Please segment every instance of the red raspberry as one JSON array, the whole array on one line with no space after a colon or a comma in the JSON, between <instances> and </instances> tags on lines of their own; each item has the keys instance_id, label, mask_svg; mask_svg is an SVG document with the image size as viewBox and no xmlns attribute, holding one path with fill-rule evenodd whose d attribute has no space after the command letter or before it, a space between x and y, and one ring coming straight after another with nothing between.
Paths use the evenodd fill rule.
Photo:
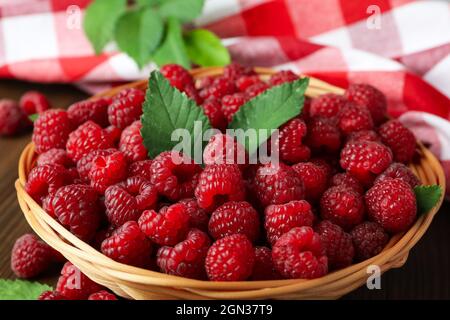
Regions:
<instances>
[{"instance_id":1,"label":"red raspberry","mask_svg":"<svg viewBox=\"0 0 450 320\"><path fill-rule=\"evenodd\" d=\"M92 163L94 159L98 156L107 156L112 154L118 151L119 150L112 148L108 148L110 149L101 149L92 151L80 159L77 163L77 169L81 179L85 182L89 182L89 173L92 167Z\"/></svg>"},{"instance_id":2,"label":"red raspberry","mask_svg":"<svg viewBox=\"0 0 450 320\"><path fill-rule=\"evenodd\" d=\"M37 161L37 166L50 165L55 165L55 164L64 166L65 168L69 168L73 166L74 163L72 161L68 156L65 150L63 149L59 149L53 148L39 155Z\"/></svg>"},{"instance_id":3,"label":"red raspberry","mask_svg":"<svg viewBox=\"0 0 450 320\"><path fill-rule=\"evenodd\" d=\"M129 161L133 162L147 159L147 150L143 143L143 139L140 133L142 126L141 121L139 120L134 122L129 126L123 130L120 140L119 145L119 150L123 152Z\"/></svg>"},{"instance_id":4,"label":"red raspberry","mask_svg":"<svg viewBox=\"0 0 450 320\"><path fill-rule=\"evenodd\" d=\"M363 195L364 189L360 182L356 178L351 175L347 173L338 173L333 176L331 180L331 186L337 186L345 188L348 188Z\"/></svg>"},{"instance_id":5,"label":"red raspberry","mask_svg":"<svg viewBox=\"0 0 450 320\"><path fill-rule=\"evenodd\" d=\"M258 75L242 75L244 76L240 76L236 81L236 87L237 87L239 91L244 92L251 86L255 84L257 84L263 82L259 77Z\"/></svg>"},{"instance_id":6,"label":"red raspberry","mask_svg":"<svg viewBox=\"0 0 450 320\"><path fill-rule=\"evenodd\" d=\"M128 170L127 166L127 162L125 156L122 152L118 151L108 155L104 156L98 155L93 159L91 167L89 174L91 185L97 192L104 193L108 187L121 181L127 177Z\"/></svg>"},{"instance_id":7,"label":"red raspberry","mask_svg":"<svg viewBox=\"0 0 450 320\"><path fill-rule=\"evenodd\" d=\"M255 75L255 71L250 67L243 66L237 63L234 62L224 67L223 73L223 77L234 81L241 77L242 76L250 76Z\"/></svg>"},{"instance_id":8,"label":"red raspberry","mask_svg":"<svg viewBox=\"0 0 450 320\"><path fill-rule=\"evenodd\" d=\"M217 99L209 99L204 102L202 106L204 113L208 118L210 122L212 127L221 130L225 130L227 126L227 122L226 118L223 113L221 104L220 103Z\"/></svg>"},{"instance_id":9,"label":"red raspberry","mask_svg":"<svg viewBox=\"0 0 450 320\"><path fill-rule=\"evenodd\" d=\"M157 264L164 273L195 279L206 279L205 264L205 260L208 249L210 246L210 240L207 234L197 229L192 229L188 234L186 240L180 242L172 247L166 246L159 248L157 255Z\"/></svg>"},{"instance_id":10,"label":"red raspberry","mask_svg":"<svg viewBox=\"0 0 450 320\"><path fill-rule=\"evenodd\" d=\"M1 99L0 102L0 136L7 136L14 135L18 133L23 129L24 125L27 121L26 117L23 112L17 104L17 103L11 100Z\"/></svg>"},{"instance_id":11,"label":"red raspberry","mask_svg":"<svg viewBox=\"0 0 450 320\"><path fill-rule=\"evenodd\" d=\"M334 119L320 118L312 118L307 124L308 132L306 140L306 144L317 151L324 151L328 153L333 153L340 149L341 141L341 135L339 130L333 120Z\"/></svg>"},{"instance_id":12,"label":"red raspberry","mask_svg":"<svg viewBox=\"0 0 450 320\"><path fill-rule=\"evenodd\" d=\"M106 149L112 147L112 142L109 138L109 136L100 126L95 123L91 121L87 121L70 134L66 145L67 153L72 160L77 161L88 154L92 151L100 149Z\"/></svg>"},{"instance_id":13,"label":"red raspberry","mask_svg":"<svg viewBox=\"0 0 450 320\"><path fill-rule=\"evenodd\" d=\"M300 200L298 201L294 201L284 204L267 206L265 210L265 228L268 240L272 245L285 233L295 227L307 226L312 227L314 218L310 204L304 200Z\"/></svg>"},{"instance_id":14,"label":"red raspberry","mask_svg":"<svg viewBox=\"0 0 450 320\"><path fill-rule=\"evenodd\" d=\"M295 278L308 279L317 278L325 275L328 271L328 263L324 248L321 242L320 236L309 227L305 226L294 228L280 237L273 247L272 252L272 257L276 268L284 278Z\"/></svg>"},{"instance_id":15,"label":"red raspberry","mask_svg":"<svg viewBox=\"0 0 450 320\"><path fill-rule=\"evenodd\" d=\"M113 145L117 145L120 139L122 132L122 130L114 126L111 125L107 127L104 130L107 134L109 136L109 140L111 141Z\"/></svg>"},{"instance_id":16,"label":"red raspberry","mask_svg":"<svg viewBox=\"0 0 450 320\"><path fill-rule=\"evenodd\" d=\"M289 70L282 70L272 75L269 81L270 85L273 86L279 85L287 82L291 82L299 79L299 76L297 75L293 72Z\"/></svg>"},{"instance_id":17,"label":"red raspberry","mask_svg":"<svg viewBox=\"0 0 450 320\"><path fill-rule=\"evenodd\" d=\"M355 250L355 259L358 261L362 261L370 258L380 253L389 241L389 236L380 225L374 222L370 222L366 221L361 224L357 225L350 233L352 238Z\"/></svg>"},{"instance_id":18,"label":"red raspberry","mask_svg":"<svg viewBox=\"0 0 450 320\"><path fill-rule=\"evenodd\" d=\"M25 185L25 190L33 199L39 203L41 203L46 196L54 193L61 187L65 185L68 181L68 177L67 170L63 166L55 164L56 165L46 165L34 167L31 171L28 176L27 182Z\"/></svg>"},{"instance_id":19,"label":"red raspberry","mask_svg":"<svg viewBox=\"0 0 450 320\"><path fill-rule=\"evenodd\" d=\"M304 187L302 182L295 171L290 167L282 163L277 164L269 163L258 168L254 181L254 190L260 203L265 207L271 204L283 204L295 200L299 200L304 198Z\"/></svg>"},{"instance_id":20,"label":"red raspberry","mask_svg":"<svg viewBox=\"0 0 450 320\"><path fill-rule=\"evenodd\" d=\"M208 227L209 217L207 211L199 207L195 198L187 198L179 201L179 203L184 204L190 217L189 222L190 227L198 229L202 231L208 231Z\"/></svg>"},{"instance_id":21,"label":"red raspberry","mask_svg":"<svg viewBox=\"0 0 450 320\"><path fill-rule=\"evenodd\" d=\"M211 86L214 81L214 77L212 76L205 76L195 81L197 82L196 84L199 89L200 90L205 88Z\"/></svg>"},{"instance_id":22,"label":"red raspberry","mask_svg":"<svg viewBox=\"0 0 450 320\"><path fill-rule=\"evenodd\" d=\"M118 300L117 297L113 294L105 290L104 290L91 294L88 298L88 300Z\"/></svg>"},{"instance_id":23,"label":"red raspberry","mask_svg":"<svg viewBox=\"0 0 450 320\"><path fill-rule=\"evenodd\" d=\"M320 202L320 210L322 219L331 221L346 230L350 229L354 226L362 222L364 218L364 201L362 195L354 190L339 186L329 188L322 196Z\"/></svg>"},{"instance_id":24,"label":"red raspberry","mask_svg":"<svg viewBox=\"0 0 450 320\"><path fill-rule=\"evenodd\" d=\"M244 234L249 240L253 242L257 240L259 236L259 232L260 224L258 212L246 201L238 202L231 201L224 204L215 210L211 216L208 227L210 235L215 239L219 239L234 234Z\"/></svg>"},{"instance_id":25,"label":"red raspberry","mask_svg":"<svg viewBox=\"0 0 450 320\"><path fill-rule=\"evenodd\" d=\"M416 140L414 134L400 122L397 120L390 120L380 126L378 132L381 137L382 142L391 148L395 161L405 163L409 163L412 159L415 153L416 147Z\"/></svg>"},{"instance_id":26,"label":"red raspberry","mask_svg":"<svg viewBox=\"0 0 450 320\"><path fill-rule=\"evenodd\" d=\"M187 86L193 85L193 79L189 72L181 66L176 64L167 64L161 67L160 71L165 78L168 79L171 85L181 91Z\"/></svg>"},{"instance_id":27,"label":"red raspberry","mask_svg":"<svg viewBox=\"0 0 450 320\"><path fill-rule=\"evenodd\" d=\"M349 266L352 262L354 255L354 249L352 241L352 237L347 233L339 226L327 220L323 220L325 221L320 222L316 228L316 232L320 235L321 240L326 252L330 269L340 269Z\"/></svg>"},{"instance_id":28,"label":"red raspberry","mask_svg":"<svg viewBox=\"0 0 450 320\"><path fill-rule=\"evenodd\" d=\"M217 240L208 250L205 263L206 270L208 277L211 281L243 281L250 277L254 266L255 255L252 243L243 234L234 234Z\"/></svg>"},{"instance_id":29,"label":"red raspberry","mask_svg":"<svg viewBox=\"0 0 450 320\"><path fill-rule=\"evenodd\" d=\"M234 114L238 111L241 106L245 104L247 99L245 94L241 93L235 93L233 94L224 96L221 101L222 103L222 111L228 122L231 122Z\"/></svg>"},{"instance_id":30,"label":"red raspberry","mask_svg":"<svg viewBox=\"0 0 450 320\"><path fill-rule=\"evenodd\" d=\"M366 141L381 142L380 138L376 132L372 130L360 130L362 131L351 132L347 137L347 142L359 142Z\"/></svg>"},{"instance_id":31,"label":"red raspberry","mask_svg":"<svg viewBox=\"0 0 450 320\"><path fill-rule=\"evenodd\" d=\"M118 262L138 267L145 267L149 265L151 256L152 246L151 242L146 238L144 233L140 229L138 223L135 221L128 221L113 232L112 235L104 240L101 245L101 250L103 254Z\"/></svg>"},{"instance_id":32,"label":"red raspberry","mask_svg":"<svg viewBox=\"0 0 450 320\"><path fill-rule=\"evenodd\" d=\"M339 110L337 117L338 117L338 125L341 131L344 135L363 130L370 130L374 128L373 120L369 111L365 106L359 106L355 104L351 103L347 103L343 108Z\"/></svg>"},{"instance_id":33,"label":"red raspberry","mask_svg":"<svg viewBox=\"0 0 450 320\"><path fill-rule=\"evenodd\" d=\"M56 291L43 291L38 298L38 300L65 300L66 298Z\"/></svg>"},{"instance_id":34,"label":"red raspberry","mask_svg":"<svg viewBox=\"0 0 450 320\"><path fill-rule=\"evenodd\" d=\"M53 254L51 248L45 243L32 234L25 234L16 240L11 253L11 269L19 278L32 278L40 274L44 271L47 270L51 263Z\"/></svg>"},{"instance_id":35,"label":"red raspberry","mask_svg":"<svg viewBox=\"0 0 450 320\"><path fill-rule=\"evenodd\" d=\"M219 133L211 137L207 145L204 150L203 155L203 160L205 165L222 164L238 164L241 169L244 169L248 161L248 156L246 152L245 147L237 141L236 141L234 137Z\"/></svg>"},{"instance_id":36,"label":"red raspberry","mask_svg":"<svg viewBox=\"0 0 450 320\"><path fill-rule=\"evenodd\" d=\"M246 89L245 94L246 94L247 100L249 100L255 97L264 92L270 88L268 84L262 81L252 85Z\"/></svg>"},{"instance_id":37,"label":"red raspberry","mask_svg":"<svg viewBox=\"0 0 450 320\"><path fill-rule=\"evenodd\" d=\"M301 161L305 161L309 159L310 155L310 150L307 146L303 145L302 140L306 135L307 131L307 127L304 121L298 118L294 118L286 123L280 128L279 133L279 151L280 159L288 163L297 163Z\"/></svg>"},{"instance_id":38,"label":"red raspberry","mask_svg":"<svg viewBox=\"0 0 450 320\"><path fill-rule=\"evenodd\" d=\"M211 165L207 166L200 175L198 184L195 190L195 195L199 207L210 210L228 201L240 201L245 200L245 187L239 167L233 164L221 164L219 165Z\"/></svg>"},{"instance_id":39,"label":"red raspberry","mask_svg":"<svg viewBox=\"0 0 450 320\"><path fill-rule=\"evenodd\" d=\"M389 148L377 142L364 141L353 143L354 142L347 143L341 151L340 162L341 167L360 181L367 186L373 182L376 176L383 172L392 162L392 154Z\"/></svg>"},{"instance_id":40,"label":"red raspberry","mask_svg":"<svg viewBox=\"0 0 450 320\"><path fill-rule=\"evenodd\" d=\"M153 162L152 160L143 160L141 161L133 162L129 167L129 177L138 176L140 176L147 180L151 180L151 166Z\"/></svg>"},{"instance_id":41,"label":"red raspberry","mask_svg":"<svg viewBox=\"0 0 450 320\"><path fill-rule=\"evenodd\" d=\"M328 94L324 94L316 98L312 99L310 107L309 114L312 117L319 117L330 118L334 117L338 114L339 110L343 109L348 102L342 95L333 94L332 92Z\"/></svg>"},{"instance_id":42,"label":"red raspberry","mask_svg":"<svg viewBox=\"0 0 450 320\"><path fill-rule=\"evenodd\" d=\"M99 291L103 289L102 286L94 282L90 279L84 274L75 266L70 262L66 262L61 271L61 274L58 280L56 287L56 291L66 298L70 300L83 300L88 298L91 294Z\"/></svg>"},{"instance_id":43,"label":"red raspberry","mask_svg":"<svg viewBox=\"0 0 450 320\"><path fill-rule=\"evenodd\" d=\"M36 151L39 154L43 153L53 148L65 148L69 135L72 130L72 125L69 119L66 111L57 109L48 110L39 115L38 119L34 123L34 127L32 139L35 145Z\"/></svg>"},{"instance_id":44,"label":"red raspberry","mask_svg":"<svg viewBox=\"0 0 450 320\"><path fill-rule=\"evenodd\" d=\"M107 111L110 100L108 99L100 98L96 100L86 100L75 103L70 106L67 111L69 118L75 126L79 126L87 121L92 121L96 123L101 127L105 127L109 125Z\"/></svg>"},{"instance_id":45,"label":"red raspberry","mask_svg":"<svg viewBox=\"0 0 450 320\"><path fill-rule=\"evenodd\" d=\"M24 114L29 115L36 114L36 113L40 114L47 110L51 108L50 104L46 97L41 93L37 91L29 91L24 93L20 99L19 105L22 110Z\"/></svg>"},{"instance_id":46,"label":"red raspberry","mask_svg":"<svg viewBox=\"0 0 450 320\"><path fill-rule=\"evenodd\" d=\"M359 105L364 106L368 108L372 116L372 118L375 124L380 124L385 118L387 111L387 102L386 98L383 93L374 87L367 84L351 84L346 91L344 95L348 100L354 102Z\"/></svg>"},{"instance_id":47,"label":"red raspberry","mask_svg":"<svg viewBox=\"0 0 450 320\"><path fill-rule=\"evenodd\" d=\"M323 193L327 189L328 183L328 171L322 166L317 165L311 162L301 162L291 166L296 172L303 183L305 191L305 198L310 201L315 201L319 199Z\"/></svg>"},{"instance_id":48,"label":"red raspberry","mask_svg":"<svg viewBox=\"0 0 450 320\"><path fill-rule=\"evenodd\" d=\"M325 172L326 172L327 177L331 176L336 170L335 166L336 167L339 166L338 159L335 159L333 155L329 158L324 157L322 158L313 158L308 161L319 167Z\"/></svg>"},{"instance_id":49,"label":"red raspberry","mask_svg":"<svg viewBox=\"0 0 450 320\"><path fill-rule=\"evenodd\" d=\"M151 183L155 185L159 193L174 201L179 199L193 196L197 180L198 174L201 170L201 167L196 164L186 156L178 152L172 151L167 151L160 154L154 159L151 168Z\"/></svg>"},{"instance_id":50,"label":"red raspberry","mask_svg":"<svg viewBox=\"0 0 450 320\"><path fill-rule=\"evenodd\" d=\"M203 99L193 84L191 85L189 85L184 88L183 91L187 96L189 98L194 101L199 106L203 103Z\"/></svg>"},{"instance_id":51,"label":"red raspberry","mask_svg":"<svg viewBox=\"0 0 450 320\"><path fill-rule=\"evenodd\" d=\"M109 105L107 110L109 122L112 125L118 128L123 129L131 124L135 121L139 119L142 113L142 104L145 100L145 96L144 92L138 89L133 88L129 88L121 91L120 93L113 97L113 102Z\"/></svg>"},{"instance_id":52,"label":"red raspberry","mask_svg":"<svg viewBox=\"0 0 450 320\"><path fill-rule=\"evenodd\" d=\"M144 210L152 208L157 203L157 192L155 187L140 176L136 176L127 179L127 180L116 185L108 187L105 192L105 199L106 215L110 223L115 226L120 226L129 221L137 221Z\"/></svg>"},{"instance_id":53,"label":"red raspberry","mask_svg":"<svg viewBox=\"0 0 450 320\"><path fill-rule=\"evenodd\" d=\"M397 178L402 180L407 183L413 188L421 184L419 179L407 166L401 163L392 163L384 172L377 177L374 183L377 183L392 178Z\"/></svg>"},{"instance_id":54,"label":"red raspberry","mask_svg":"<svg viewBox=\"0 0 450 320\"><path fill-rule=\"evenodd\" d=\"M66 227L70 232L84 241L88 241L92 239L99 226L101 220L98 194L91 187L84 185L78 185L74 184L60 188L53 197L52 202L52 207L54 214L62 225Z\"/></svg>"},{"instance_id":55,"label":"red raspberry","mask_svg":"<svg viewBox=\"0 0 450 320\"><path fill-rule=\"evenodd\" d=\"M158 213L154 210L145 210L139 219L139 225L144 234L157 244L162 245L172 246L185 239L189 226L189 221L190 217L184 204L179 203L163 208Z\"/></svg>"},{"instance_id":56,"label":"red raspberry","mask_svg":"<svg viewBox=\"0 0 450 320\"><path fill-rule=\"evenodd\" d=\"M378 223L388 232L393 233L401 232L409 229L416 219L417 209L416 197L412 189L408 183L400 179L387 179L378 183L368 190L365 196L365 201L369 219Z\"/></svg>"},{"instance_id":57,"label":"red raspberry","mask_svg":"<svg viewBox=\"0 0 450 320\"><path fill-rule=\"evenodd\" d=\"M211 85L201 90L199 94L202 99L206 101L206 100L210 98L221 99L223 96L228 95L235 93L236 89L233 81L229 79L222 77L218 78L216 78Z\"/></svg>"},{"instance_id":58,"label":"red raspberry","mask_svg":"<svg viewBox=\"0 0 450 320\"><path fill-rule=\"evenodd\" d=\"M265 247L255 247L255 261L251 277L251 280L259 281L260 280L276 280L281 279L281 276L275 268L272 257L272 252L269 248Z\"/></svg>"}]
</instances>

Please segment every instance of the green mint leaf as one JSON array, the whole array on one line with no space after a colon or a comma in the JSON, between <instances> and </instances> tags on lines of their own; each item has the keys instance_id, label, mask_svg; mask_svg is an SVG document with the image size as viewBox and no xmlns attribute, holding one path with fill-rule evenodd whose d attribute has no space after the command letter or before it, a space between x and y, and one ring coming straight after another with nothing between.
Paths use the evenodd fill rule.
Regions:
<instances>
[{"instance_id":1,"label":"green mint leaf","mask_svg":"<svg viewBox=\"0 0 450 320\"><path fill-rule=\"evenodd\" d=\"M153 6L158 5L165 0L136 0L136 4L139 6Z\"/></svg>"},{"instance_id":2,"label":"green mint leaf","mask_svg":"<svg viewBox=\"0 0 450 320\"><path fill-rule=\"evenodd\" d=\"M170 85L169 81L158 71L153 71L150 76L146 95L146 99L143 105L142 127L141 134L145 145L151 158L153 158L162 152L172 150L181 141L172 141L172 134L177 129L186 129L190 137L188 143L190 147L185 149L187 155L194 159L197 163L201 162L201 155L193 152L194 148L199 147L200 153L203 149L204 142L202 133L211 128L209 121L199 106L185 95ZM199 121L200 126L195 126L195 121Z\"/></svg>"},{"instance_id":3,"label":"green mint leaf","mask_svg":"<svg viewBox=\"0 0 450 320\"><path fill-rule=\"evenodd\" d=\"M153 60L159 65L162 65L170 63L174 63L179 64L186 68L190 68L190 62L186 50L182 36L182 30L180 22L175 18L169 18L167 22L166 32L163 41L161 45L156 51L153 56Z\"/></svg>"},{"instance_id":4,"label":"green mint leaf","mask_svg":"<svg viewBox=\"0 0 450 320\"><path fill-rule=\"evenodd\" d=\"M204 0L168 0L163 2L159 8L159 13L164 17L173 17L177 18L183 22L190 22L201 14L204 4Z\"/></svg>"},{"instance_id":5,"label":"green mint leaf","mask_svg":"<svg viewBox=\"0 0 450 320\"><path fill-rule=\"evenodd\" d=\"M0 279L0 300L36 300L43 291L54 290L50 286L36 282L32 282L23 280L16 280Z\"/></svg>"},{"instance_id":6,"label":"green mint leaf","mask_svg":"<svg viewBox=\"0 0 450 320\"><path fill-rule=\"evenodd\" d=\"M254 129L258 132L266 132L266 137L257 135L247 137L239 135L235 138L245 146L250 155L254 154L258 147L269 138L273 131L289 120L300 114L303 107L304 99L304 94L309 82L309 78L303 78L295 81L282 84L269 89L250 100L241 107L235 114L229 127L232 129L242 129L245 131L249 129Z\"/></svg>"},{"instance_id":7,"label":"green mint leaf","mask_svg":"<svg viewBox=\"0 0 450 320\"><path fill-rule=\"evenodd\" d=\"M96 54L99 54L107 43L113 39L114 27L118 19L126 11L126 0L94 0L89 6L86 11L83 23L84 31L94 48Z\"/></svg>"},{"instance_id":8,"label":"green mint leaf","mask_svg":"<svg viewBox=\"0 0 450 320\"><path fill-rule=\"evenodd\" d=\"M222 44L219 38L213 33L204 29L196 29L185 34L184 37L185 44L189 58L196 64L203 66L223 66L230 63L230 55L227 49Z\"/></svg>"},{"instance_id":9,"label":"green mint leaf","mask_svg":"<svg viewBox=\"0 0 450 320\"><path fill-rule=\"evenodd\" d=\"M36 114L32 114L28 116L28 119L32 122L34 122L38 119L39 115L38 113L34 113Z\"/></svg>"},{"instance_id":10,"label":"green mint leaf","mask_svg":"<svg viewBox=\"0 0 450 320\"><path fill-rule=\"evenodd\" d=\"M420 186L415 186L414 191L416 196L418 209L419 214L423 214L427 213L437 204L440 199L442 195L442 188L438 185L422 185Z\"/></svg>"},{"instance_id":11,"label":"green mint leaf","mask_svg":"<svg viewBox=\"0 0 450 320\"><path fill-rule=\"evenodd\" d=\"M115 30L115 38L119 48L135 60L139 67L143 67L150 59L153 52L160 44L163 34L163 23L160 17L151 7L143 9L127 12L118 20Z\"/></svg>"}]
</instances>

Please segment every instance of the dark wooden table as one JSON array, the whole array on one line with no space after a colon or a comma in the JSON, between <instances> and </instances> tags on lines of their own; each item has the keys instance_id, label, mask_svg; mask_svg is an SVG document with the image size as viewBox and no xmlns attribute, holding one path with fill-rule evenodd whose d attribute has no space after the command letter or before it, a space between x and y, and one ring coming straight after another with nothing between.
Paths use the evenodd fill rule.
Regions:
<instances>
[{"instance_id":1,"label":"dark wooden table","mask_svg":"<svg viewBox=\"0 0 450 320\"><path fill-rule=\"evenodd\" d=\"M343 299L450 299L450 205L445 203L433 222L427 233L413 249L406 264L400 269L391 270L383 275L381 281L381 290L369 290L363 287L347 295ZM14 182L17 178L17 166L20 153L30 139L30 134L26 134L20 137L10 138L0 138L0 278L15 278L10 268L10 252L16 238L27 232L31 232L31 228L27 224L17 203ZM73 87L66 85L40 85L8 80L0 80L0 98L18 99L23 92L32 89L39 90L48 96L54 107L65 108L73 102L83 99L86 95ZM35 279L53 285L57 277L57 270Z\"/></svg>"}]
</instances>

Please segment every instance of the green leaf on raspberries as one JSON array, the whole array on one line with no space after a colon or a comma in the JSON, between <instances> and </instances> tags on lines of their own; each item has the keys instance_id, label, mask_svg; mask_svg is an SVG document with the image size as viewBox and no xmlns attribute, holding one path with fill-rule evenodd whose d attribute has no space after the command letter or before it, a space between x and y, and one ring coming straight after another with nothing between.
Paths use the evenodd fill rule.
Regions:
<instances>
[{"instance_id":1,"label":"green leaf on raspberries","mask_svg":"<svg viewBox=\"0 0 450 320\"><path fill-rule=\"evenodd\" d=\"M416 186L414 189L417 201L418 213L423 214L427 213L437 204L440 199L442 195L442 188L438 185L423 185L419 186Z\"/></svg>"},{"instance_id":2,"label":"green leaf on raspberries","mask_svg":"<svg viewBox=\"0 0 450 320\"><path fill-rule=\"evenodd\" d=\"M164 17L173 17L178 19L184 22L188 22L194 19L200 15L202 11L204 4L204 0L165 0L159 8L159 13Z\"/></svg>"},{"instance_id":3,"label":"green leaf on raspberries","mask_svg":"<svg viewBox=\"0 0 450 320\"><path fill-rule=\"evenodd\" d=\"M181 142L185 142L185 153L192 158L198 163L201 163L202 152L204 144L202 133L211 128L209 121L203 112L202 108L196 105L195 101L189 99L186 95L170 85L169 81L158 71L153 71L150 75L148 87L146 94L146 99L143 105L143 110L141 135L151 158L155 157L162 152L171 150ZM181 132L187 135L188 140L181 140L177 133L181 133L178 129L186 129Z\"/></svg>"},{"instance_id":4,"label":"green leaf on raspberries","mask_svg":"<svg viewBox=\"0 0 450 320\"><path fill-rule=\"evenodd\" d=\"M250 100L242 106L239 109L234 115L229 128L234 129L242 129L246 132L249 128L257 130L255 135L251 135L245 136L237 135L236 139L245 146L250 155L254 153L262 143L268 139L273 131L289 120L299 115L302 111L304 100L304 94L309 82L309 78L303 78L295 81L282 84L269 89ZM259 132L265 132L265 135L260 135Z\"/></svg>"},{"instance_id":5,"label":"green leaf on raspberries","mask_svg":"<svg viewBox=\"0 0 450 320\"><path fill-rule=\"evenodd\" d=\"M99 54L107 43L112 40L115 26L118 19L126 11L126 0L94 0L89 6L86 11L83 23L84 30L87 37L90 41L96 53Z\"/></svg>"},{"instance_id":6,"label":"green leaf on raspberries","mask_svg":"<svg viewBox=\"0 0 450 320\"><path fill-rule=\"evenodd\" d=\"M36 282L32 282L23 280L16 280L0 279L0 300L36 300L43 291L54 290L50 286Z\"/></svg>"},{"instance_id":7,"label":"green leaf on raspberries","mask_svg":"<svg viewBox=\"0 0 450 320\"><path fill-rule=\"evenodd\" d=\"M140 6L149 6L147 5L152 6L157 5L164 1L165 0L136 0L136 3Z\"/></svg>"},{"instance_id":8,"label":"green leaf on raspberries","mask_svg":"<svg viewBox=\"0 0 450 320\"><path fill-rule=\"evenodd\" d=\"M219 38L213 33L204 29L197 29L184 34L184 40L189 58L196 64L203 66L223 66L230 63L230 55L227 49L222 44Z\"/></svg>"},{"instance_id":9,"label":"green leaf on raspberries","mask_svg":"<svg viewBox=\"0 0 450 320\"><path fill-rule=\"evenodd\" d=\"M163 23L156 11L149 7L125 13L118 21L115 30L115 39L120 49L136 61L139 67L143 67L150 59L153 52L160 44L163 34Z\"/></svg>"},{"instance_id":10,"label":"green leaf on raspberries","mask_svg":"<svg viewBox=\"0 0 450 320\"><path fill-rule=\"evenodd\" d=\"M34 113L36 114L32 114L28 116L28 119L32 122L34 122L38 119L39 115L38 113Z\"/></svg>"},{"instance_id":11,"label":"green leaf on raspberries","mask_svg":"<svg viewBox=\"0 0 450 320\"><path fill-rule=\"evenodd\" d=\"M180 22L175 18L169 18L167 22L166 32L162 44L156 51L153 56L153 60L159 65L162 65L170 63L174 63L179 64L186 68L190 67L189 57L188 57L182 36L182 30Z\"/></svg>"}]
</instances>

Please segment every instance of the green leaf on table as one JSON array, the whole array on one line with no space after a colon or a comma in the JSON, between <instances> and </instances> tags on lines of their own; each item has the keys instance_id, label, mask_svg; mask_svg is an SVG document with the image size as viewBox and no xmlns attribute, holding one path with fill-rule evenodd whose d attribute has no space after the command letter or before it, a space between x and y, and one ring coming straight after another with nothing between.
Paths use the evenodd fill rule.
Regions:
<instances>
[{"instance_id":1,"label":"green leaf on table","mask_svg":"<svg viewBox=\"0 0 450 320\"><path fill-rule=\"evenodd\" d=\"M299 115L302 111L304 100L304 94L309 82L309 78L303 78L295 81L282 84L271 88L250 100L242 106L234 115L229 128L234 129L242 129L245 131L249 129L255 129L257 133L261 132L266 132L265 136L257 134L253 136L243 137L237 134L236 139L245 146L249 154L253 154L261 144L269 138L273 131L289 120Z\"/></svg>"},{"instance_id":2,"label":"green leaf on table","mask_svg":"<svg viewBox=\"0 0 450 320\"><path fill-rule=\"evenodd\" d=\"M223 66L230 63L230 55L227 49L222 44L219 38L213 33L204 29L197 29L184 34L184 41L189 58L196 64L203 66Z\"/></svg>"},{"instance_id":3,"label":"green leaf on table","mask_svg":"<svg viewBox=\"0 0 450 320\"><path fill-rule=\"evenodd\" d=\"M50 286L36 282L32 282L23 280L18 280L0 279L0 300L36 300L43 291L54 290Z\"/></svg>"},{"instance_id":4,"label":"green leaf on table","mask_svg":"<svg viewBox=\"0 0 450 320\"><path fill-rule=\"evenodd\" d=\"M190 68L190 63L189 59L184 43L182 35L182 28L180 22L175 18L168 18L167 25L165 35L161 46L157 49L152 58L158 65L162 65L170 63L174 63L179 64L186 68Z\"/></svg>"},{"instance_id":5,"label":"green leaf on table","mask_svg":"<svg viewBox=\"0 0 450 320\"><path fill-rule=\"evenodd\" d=\"M107 43L112 40L115 26L118 19L126 11L126 0L94 0L89 6L86 11L83 23L84 30L96 53L99 54Z\"/></svg>"},{"instance_id":6,"label":"green leaf on table","mask_svg":"<svg viewBox=\"0 0 450 320\"><path fill-rule=\"evenodd\" d=\"M38 118L39 116L39 114L37 113L33 114L32 114L28 116L28 119L32 122L34 123Z\"/></svg>"},{"instance_id":7,"label":"green leaf on table","mask_svg":"<svg viewBox=\"0 0 450 320\"><path fill-rule=\"evenodd\" d=\"M427 213L437 204L440 199L442 195L442 188L438 185L423 185L419 186L416 186L414 189L417 201L418 213L423 214Z\"/></svg>"},{"instance_id":8,"label":"green leaf on table","mask_svg":"<svg viewBox=\"0 0 450 320\"><path fill-rule=\"evenodd\" d=\"M134 59L140 67L144 66L150 60L151 55L160 44L163 34L163 23L156 11L149 7L143 9L127 12L118 20L115 30L115 39L120 49Z\"/></svg>"},{"instance_id":9,"label":"green leaf on table","mask_svg":"<svg viewBox=\"0 0 450 320\"><path fill-rule=\"evenodd\" d=\"M150 75L146 97L143 107L142 125L141 134L145 145L151 158L153 158L162 152L171 150L181 141L172 141L172 134L178 129L185 129L190 138L189 142L191 158L195 158L197 162L201 161L201 154L196 156L193 148L199 148L203 149L204 142L202 133L211 128L209 121L203 112L202 108L196 105L195 101L189 99L186 95L170 85L169 81L158 71L153 71ZM197 120L200 126L195 126Z\"/></svg>"},{"instance_id":10,"label":"green leaf on table","mask_svg":"<svg viewBox=\"0 0 450 320\"><path fill-rule=\"evenodd\" d=\"M165 0L159 8L159 13L164 17L173 17L178 19L184 22L189 22L198 17L202 12L204 4L204 0Z\"/></svg>"}]
</instances>

